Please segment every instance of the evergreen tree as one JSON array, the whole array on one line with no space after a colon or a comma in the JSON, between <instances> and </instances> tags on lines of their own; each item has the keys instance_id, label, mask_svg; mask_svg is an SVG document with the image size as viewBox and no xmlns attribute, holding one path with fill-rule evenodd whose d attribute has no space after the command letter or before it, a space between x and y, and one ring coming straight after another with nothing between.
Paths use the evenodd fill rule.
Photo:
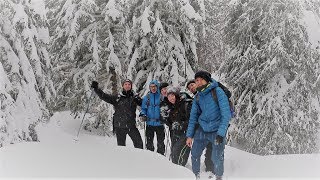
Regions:
<instances>
[{"instance_id":1,"label":"evergreen tree","mask_svg":"<svg viewBox=\"0 0 320 180\"><path fill-rule=\"evenodd\" d=\"M235 3L228 16L228 23L225 29L226 40L231 49L229 59L222 64L220 72L225 74L226 82L234 88L233 94L236 101L238 116L234 122L235 128L231 130L232 145L240 147L247 151L259 154L309 153L317 151L316 141L319 128L319 99L314 100L315 97L319 97L319 90L313 86L317 78L314 65L320 63L312 54L306 29L300 23L302 11L298 1L291 0L287 1L275 0L266 1L262 0L242 0Z\"/></svg>"},{"instance_id":2,"label":"evergreen tree","mask_svg":"<svg viewBox=\"0 0 320 180\"><path fill-rule=\"evenodd\" d=\"M211 1L198 0L199 7L201 11L201 15L203 19L201 26L197 26L197 35L198 39L197 48L197 52L199 60L199 68L204 69L210 72L217 72L222 62L224 62L227 58L228 51L224 36L225 36L223 29L224 28L229 9L228 5L229 1L225 0Z\"/></svg>"},{"instance_id":3,"label":"evergreen tree","mask_svg":"<svg viewBox=\"0 0 320 180\"><path fill-rule=\"evenodd\" d=\"M132 20L129 19L129 29L132 29L129 33L130 40L129 53L127 61L129 72L128 70L127 76L133 79L137 87L138 91L148 89L148 85L144 85L152 79L157 79L161 81L165 81L177 85L184 85L187 79L191 79L193 75L193 71L192 66L196 65L198 61L196 51L196 37L194 25L201 19L201 16L195 12L191 5L187 1L186 3L168 0L163 1L139 1L137 2L133 1L130 8L134 9L131 16ZM188 14L189 10L193 12Z\"/></svg>"},{"instance_id":4,"label":"evergreen tree","mask_svg":"<svg viewBox=\"0 0 320 180\"><path fill-rule=\"evenodd\" d=\"M56 86L57 90L56 110L61 110L70 109L76 116L85 109L87 101L90 95L90 85L92 80L96 80L100 83L100 87L108 93L116 93L121 85L120 81L122 74L122 66L117 54L121 52L123 46L120 41L119 34L122 34L122 30L116 29L123 24L123 20L120 6L123 2L118 2L111 0L107 2L97 1L77 0L63 0L59 3L62 8L57 8L51 11L50 22L54 29L52 32L52 42L50 50L55 67L54 70L55 73L54 80L58 82ZM97 115L96 122L87 124L86 128L90 130L93 124L97 128L100 124L106 124L112 113L108 109L113 108L109 105L101 104L101 100L93 99L92 104L100 102L99 106L90 106L90 112ZM49 8L55 4L55 1L47 1Z\"/></svg>"},{"instance_id":5,"label":"evergreen tree","mask_svg":"<svg viewBox=\"0 0 320 180\"><path fill-rule=\"evenodd\" d=\"M44 2L40 1L16 1L5 0L0 2L0 72L1 76L0 81L1 85L0 94L1 117L0 122L0 146L11 143L14 143L22 140L33 141L38 140L34 127L40 121L45 121L49 119L48 104L54 99L55 92L51 78L51 64L47 50L47 46L49 42L49 38L46 15L44 9Z\"/></svg>"}]
</instances>

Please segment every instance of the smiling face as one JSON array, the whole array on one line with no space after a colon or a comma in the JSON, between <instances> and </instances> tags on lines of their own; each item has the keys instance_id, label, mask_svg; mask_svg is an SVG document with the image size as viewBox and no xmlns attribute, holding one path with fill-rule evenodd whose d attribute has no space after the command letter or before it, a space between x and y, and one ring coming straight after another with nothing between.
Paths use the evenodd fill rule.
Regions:
<instances>
[{"instance_id":1,"label":"smiling face","mask_svg":"<svg viewBox=\"0 0 320 180\"><path fill-rule=\"evenodd\" d=\"M167 97L167 87L165 87L161 89L161 95L165 97Z\"/></svg>"},{"instance_id":2,"label":"smiling face","mask_svg":"<svg viewBox=\"0 0 320 180\"><path fill-rule=\"evenodd\" d=\"M195 94L197 86L196 83L190 83L187 88L188 88L188 89L191 93Z\"/></svg>"},{"instance_id":3,"label":"smiling face","mask_svg":"<svg viewBox=\"0 0 320 180\"><path fill-rule=\"evenodd\" d=\"M123 85L123 89L126 91L130 91L132 88L132 84L129 82L125 82Z\"/></svg>"},{"instance_id":4,"label":"smiling face","mask_svg":"<svg viewBox=\"0 0 320 180\"><path fill-rule=\"evenodd\" d=\"M173 104L175 104L176 100L176 96L172 93L171 92L168 96L168 101Z\"/></svg>"}]
</instances>

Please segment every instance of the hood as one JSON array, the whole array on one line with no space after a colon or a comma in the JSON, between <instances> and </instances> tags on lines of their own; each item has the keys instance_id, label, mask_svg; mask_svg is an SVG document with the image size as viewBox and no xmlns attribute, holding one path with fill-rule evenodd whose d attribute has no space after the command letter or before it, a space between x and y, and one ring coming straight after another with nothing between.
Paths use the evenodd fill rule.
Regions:
<instances>
[{"instance_id":1,"label":"hood","mask_svg":"<svg viewBox=\"0 0 320 180\"><path fill-rule=\"evenodd\" d=\"M157 93L160 93L159 87L160 85L158 81L157 80L153 80L149 83L149 87L151 84L155 84L157 87ZM149 91L150 91L150 90L149 89Z\"/></svg>"}]
</instances>

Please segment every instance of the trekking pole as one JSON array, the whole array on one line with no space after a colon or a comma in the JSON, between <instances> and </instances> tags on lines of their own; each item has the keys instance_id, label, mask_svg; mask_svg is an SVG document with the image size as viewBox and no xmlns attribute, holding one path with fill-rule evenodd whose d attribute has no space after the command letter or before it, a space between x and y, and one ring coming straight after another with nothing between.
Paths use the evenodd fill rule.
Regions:
<instances>
[{"instance_id":1,"label":"trekking pole","mask_svg":"<svg viewBox=\"0 0 320 180\"><path fill-rule=\"evenodd\" d=\"M91 94L87 102L87 107L81 122L79 129L77 133L77 136L73 139L76 141L80 140L78 138L78 137L80 133L80 131L82 127L83 122L86 114L87 114L89 108L90 102L91 99L94 92L93 89L91 93Z\"/></svg>"},{"instance_id":2,"label":"trekking pole","mask_svg":"<svg viewBox=\"0 0 320 180\"><path fill-rule=\"evenodd\" d=\"M169 143L169 137L170 139L169 134L168 130L169 132L168 128L165 128L165 135L167 139L167 141L165 149L165 156L167 156L168 149ZM169 155L169 159L170 161L170 157Z\"/></svg>"},{"instance_id":3,"label":"trekking pole","mask_svg":"<svg viewBox=\"0 0 320 180\"><path fill-rule=\"evenodd\" d=\"M147 149L146 145L147 141L146 132L146 122L144 122L144 137L145 149Z\"/></svg>"}]
</instances>

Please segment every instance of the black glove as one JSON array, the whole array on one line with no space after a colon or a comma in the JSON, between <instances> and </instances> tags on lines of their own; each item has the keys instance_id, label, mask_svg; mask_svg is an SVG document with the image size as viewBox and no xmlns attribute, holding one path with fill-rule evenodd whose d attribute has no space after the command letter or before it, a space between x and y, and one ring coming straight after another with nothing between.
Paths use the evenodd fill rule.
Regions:
<instances>
[{"instance_id":1,"label":"black glove","mask_svg":"<svg viewBox=\"0 0 320 180\"><path fill-rule=\"evenodd\" d=\"M139 102L140 101L142 100L140 96L137 94L135 95L134 96L135 101Z\"/></svg>"},{"instance_id":2,"label":"black glove","mask_svg":"<svg viewBox=\"0 0 320 180\"><path fill-rule=\"evenodd\" d=\"M219 135L217 135L215 141L215 145L219 145L220 144L223 142L223 137Z\"/></svg>"},{"instance_id":3,"label":"black glove","mask_svg":"<svg viewBox=\"0 0 320 180\"><path fill-rule=\"evenodd\" d=\"M172 123L172 130L179 130L177 131L182 130L182 127L179 122L176 121Z\"/></svg>"},{"instance_id":4,"label":"black glove","mask_svg":"<svg viewBox=\"0 0 320 180\"><path fill-rule=\"evenodd\" d=\"M92 81L91 88L96 89L98 88L98 82L94 81Z\"/></svg>"}]
</instances>

